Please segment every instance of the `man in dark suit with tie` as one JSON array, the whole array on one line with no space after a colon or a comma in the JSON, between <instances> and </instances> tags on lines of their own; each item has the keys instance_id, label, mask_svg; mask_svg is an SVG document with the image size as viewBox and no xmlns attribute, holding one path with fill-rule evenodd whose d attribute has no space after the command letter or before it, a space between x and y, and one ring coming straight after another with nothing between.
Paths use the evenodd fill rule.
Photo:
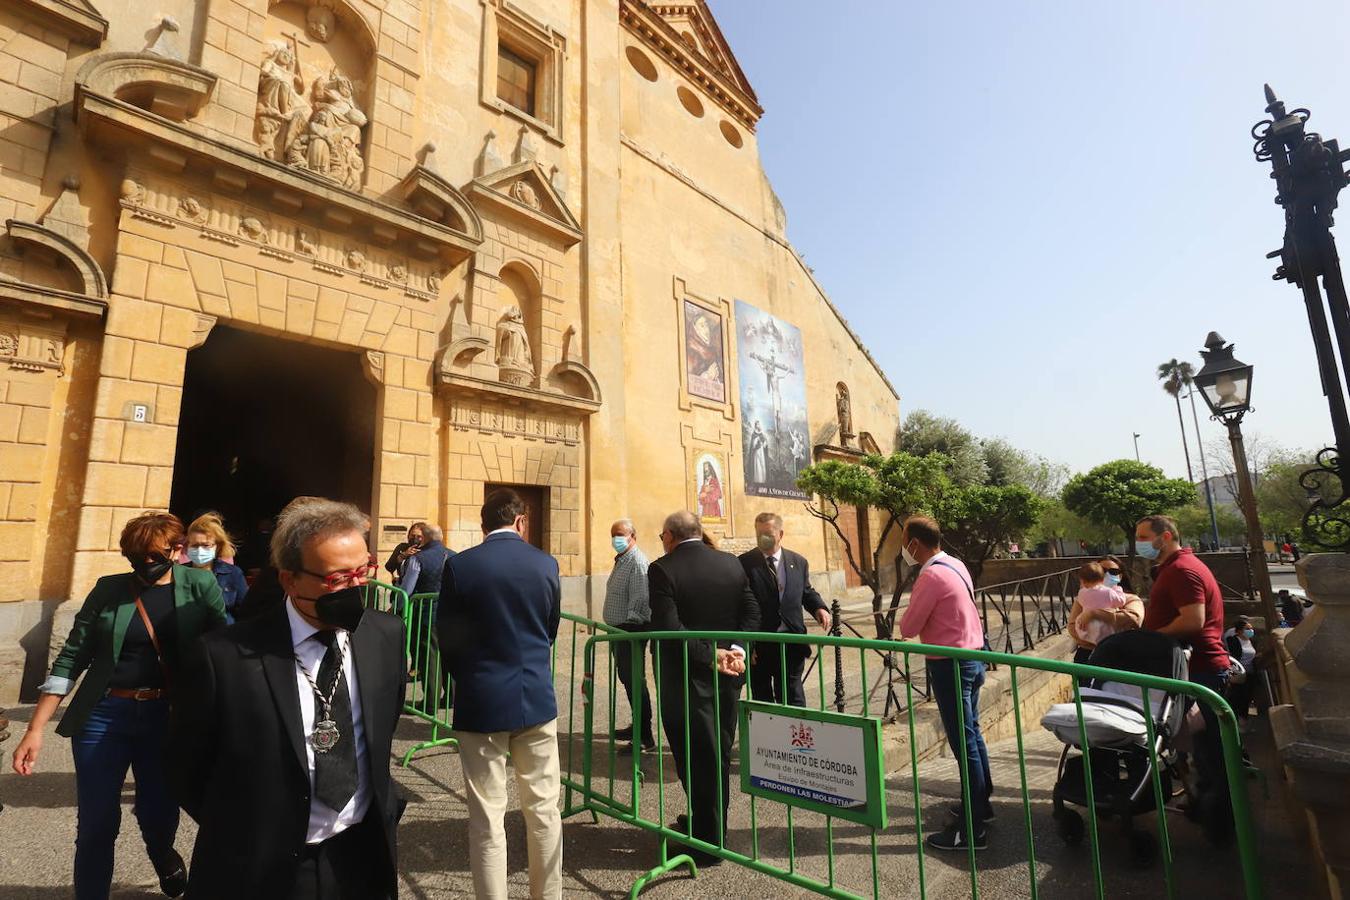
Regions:
<instances>
[{"instance_id":1,"label":"man in dark suit with tie","mask_svg":"<svg viewBox=\"0 0 1350 900\"><path fill-rule=\"evenodd\" d=\"M507 863L503 817L507 806L506 763L508 755L515 773L525 827L531 898L561 898L562 827L559 807L560 783L556 698L549 659L561 617L559 566L555 558L527 543L526 505L515 491L501 488L487 497L480 511L484 542L449 558L443 574L436 623L443 661L457 687L453 725L459 744L469 822L470 868L478 900L504 900L507 896Z\"/></svg>"},{"instance_id":2,"label":"man in dark suit with tie","mask_svg":"<svg viewBox=\"0 0 1350 900\"><path fill-rule=\"evenodd\" d=\"M397 617L363 609L364 584L377 570L364 538L369 519L353 505L306 497L283 509L272 537L271 555L287 599L252 618L205 636L196 667L189 672L175 702L169 750L171 776L181 806L199 823L191 870L188 898L295 900L378 900L397 897L396 826L404 806L390 777L391 740L405 699L404 625Z\"/></svg>"},{"instance_id":3,"label":"man in dark suit with tie","mask_svg":"<svg viewBox=\"0 0 1350 900\"><path fill-rule=\"evenodd\" d=\"M785 633L806 634L804 610L809 612L823 628L828 628L828 606L811 584L807 560L803 556L783 547L783 526L781 517L774 513L762 512L755 519L757 548L746 552L739 557L759 604L761 631ZM803 665L810 654L809 646L797 644L781 644L764 641L755 643L750 670L751 692L755 700L805 707L805 694L802 682ZM786 654L785 668L782 658Z\"/></svg>"},{"instance_id":4,"label":"man in dark suit with tie","mask_svg":"<svg viewBox=\"0 0 1350 900\"><path fill-rule=\"evenodd\" d=\"M741 642L677 641L661 641L658 702L677 773L689 799L692 820L674 826L711 845L723 846L729 797L729 766L737 719L736 702L744 680L744 646ZM744 572L736 558L704 544L699 520L689 511L680 511L667 516L660 537L666 554L648 566L649 591L653 631L697 630L753 633L759 626L759 609ZM719 858L694 849L690 854L700 865L715 864ZM715 760L720 751L721 770L715 775ZM688 684L688 708L684 696L684 684ZM689 740L689 756L685 754L686 732ZM686 647L689 667L685 668L684 651Z\"/></svg>"}]
</instances>

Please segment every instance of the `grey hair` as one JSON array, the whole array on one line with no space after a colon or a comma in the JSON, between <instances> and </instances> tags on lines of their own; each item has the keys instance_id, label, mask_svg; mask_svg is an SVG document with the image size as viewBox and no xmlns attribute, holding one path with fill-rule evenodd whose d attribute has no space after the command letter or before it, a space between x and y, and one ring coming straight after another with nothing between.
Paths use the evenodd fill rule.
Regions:
<instances>
[{"instance_id":1,"label":"grey hair","mask_svg":"<svg viewBox=\"0 0 1350 900\"><path fill-rule=\"evenodd\" d=\"M636 536L636 531L635 526L632 520L628 518L621 518L616 520L611 527L618 526L627 532L627 534L635 538Z\"/></svg>"},{"instance_id":2,"label":"grey hair","mask_svg":"<svg viewBox=\"0 0 1350 900\"><path fill-rule=\"evenodd\" d=\"M698 517L688 510L680 510L669 515L664 522L664 530L670 534L674 540L680 541L702 537L702 529Z\"/></svg>"},{"instance_id":3,"label":"grey hair","mask_svg":"<svg viewBox=\"0 0 1350 900\"><path fill-rule=\"evenodd\" d=\"M438 526L431 524L424 524L422 529L425 540L437 542L442 541L444 536L443 530Z\"/></svg>"},{"instance_id":4,"label":"grey hair","mask_svg":"<svg viewBox=\"0 0 1350 900\"><path fill-rule=\"evenodd\" d=\"M272 565L279 571L298 572L303 568L303 548L312 541L354 531L364 534L369 530L369 519L362 511L352 504L314 497L292 502L278 516L270 547Z\"/></svg>"}]
</instances>

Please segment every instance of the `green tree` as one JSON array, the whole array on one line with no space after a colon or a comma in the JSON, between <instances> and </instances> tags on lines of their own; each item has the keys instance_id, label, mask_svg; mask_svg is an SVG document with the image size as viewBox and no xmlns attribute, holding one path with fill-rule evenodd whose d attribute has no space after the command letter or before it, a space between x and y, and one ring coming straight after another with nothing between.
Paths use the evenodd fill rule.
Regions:
<instances>
[{"instance_id":1,"label":"green tree","mask_svg":"<svg viewBox=\"0 0 1350 900\"><path fill-rule=\"evenodd\" d=\"M880 575L883 549L890 534L907 516L917 513L932 513L935 499L945 493L951 484L947 471L950 462L943 454L931 453L923 456L897 451L888 456L868 455L857 463L829 460L806 467L798 475L796 486L818 498L805 506L812 515L830 524L843 546L847 563L872 593L872 608L877 635L881 639L891 638L900 595L896 591L888 610L883 611ZM880 510L885 520L873 547L854 547L840 524L841 506Z\"/></svg>"},{"instance_id":2,"label":"green tree","mask_svg":"<svg viewBox=\"0 0 1350 900\"><path fill-rule=\"evenodd\" d=\"M1069 510L1059 497L1048 500L1035 525L1027 530L1026 541L1033 545L1045 543L1050 549L1052 554L1057 556L1063 553L1063 544L1078 545L1079 540L1090 546L1108 545L1119 537L1115 526L1104 526L1091 521Z\"/></svg>"},{"instance_id":3,"label":"green tree","mask_svg":"<svg viewBox=\"0 0 1350 900\"><path fill-rule=\"evenodd\" d=\"M1278 540L1287 534L1296 539L1302 529L1303 517L1318 494L1334 498L1340 494L1340 481L1330 473L1321 474L1311 479L1312 496L1300 477L1315 466L1316 455L1310 452L1278 450L1269 454L1255 488L1258 513L1263 531Z\"/></svg>"},{"instance_id":4,"label":"green tree","mask_svg":"<svg viewBox=\"0 0 1350 900\"><path fill-rule=\"evenodd\" d=\"M1211 522L1207 504L1198 501L1177 509L1173 514L1184 541L1207 539L1211 537ZM1235 508L1226 504L1215 504L1215 519L1221 537L1240 543L1245 543L1245 521Z\"/></svg>"},{"instance_id":5,"label":"green tree","mask_svg":"<svg viewBox=\"0 0 1350 900\"><path fill-rule=\"evenodd\" d=\"M1146 515L1167 513L1195 500L1195 485L1182 479L1169 479L1156 467L1131 460L1116 460L1075 476L1064 487L1061 498L1069 510L1095 523L1118 528L1124 533L1128 552L1133 555L1135 523Z\"/></svg>"},{"instance_id":6,"label":"green tree","mask_svg":"<svg viewBox=\"0 0 1350 900\"><path fill-rule=\"evenodd\" d=\"M1067 467L1051 462L1043 457L1030 455L1020 450L1001 437L981 441L980 447L986 470L985 484L996 486L1022 484L1041 497L1052 497L1058 494L1069 474Z\"/></svg>"},{"instance_id":7,"label":"green tree","mask_svg":"<svg viewBox=\"0 0 1350 900\"><path fill-rule=\"evenodd\" d=\"M1190 363L1173 359L1157 366L1156 375L1163 383L1162 387L1175 401L1189 481L1194 483L1188 445L1180 403L1180 395L1183 387L1191 387L1193 380L1194 370Z\"/></svg>"},{"instance_id":8,"label":"green tree","mask_svg":"<svg viewBox=\"0 0 1350 900\"><path fill-rule=\"evenodd\" d=\"M1021 539L1035 524L1047 501L1022 484L953 485L935 498L932 504L932 513L941 525L945 545L964 561L974 581L978 583L984 564L999 547Z\"/></svg>"},{"instance_id":9,"label":"green tree","mask_svg":"<svg viewBox=\"0 0 1350 900\"><path fill-rule=\"evenodd\" d=\"M921 458L937 452L946 458L947 474L955 483L964 485L985 483L987 479L986 463L979 442L972 433L954 419L936 416L924 410L916 410L908 416L897 431L896 450Z\"/></svg>"}]
</instances>

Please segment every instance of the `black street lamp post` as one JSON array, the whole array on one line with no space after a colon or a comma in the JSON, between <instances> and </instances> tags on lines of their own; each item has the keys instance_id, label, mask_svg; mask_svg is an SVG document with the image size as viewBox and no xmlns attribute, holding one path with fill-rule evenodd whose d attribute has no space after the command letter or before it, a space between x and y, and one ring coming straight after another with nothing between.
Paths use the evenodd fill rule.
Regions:
<instances>
[{"instance_id":1,"label":"black street lamp post","mask_svg":"<svg viewBox=\"0 0 1350 900\"><path fill-rule=\"evenodd\" d=\"M1275 604L1264 546L1264 538L1259 519L1241 428L1242 419L1251 408L1250 402L1253 367L1236 359L1233 354L1233 345L1226 343L1217 332L1210 332L1201 355L1205 364L1194 377L1195 384L1212 413L1212 417L1226 426L1232 449L1239 492L1239 501L1247 526L1247 551L1248 573L1259 594L1268 630L1276 627L1280 620Z\"/></svg>"},{"instance_id":2,"label":"black street lamp post","mask_svg":"<svg viewBox=\"0 0 1350 900\"><path fill-rule=\"evenodd\" d=\"M1310 542L1328 549L1350 550L1350 510L1346 509L1347 493L1341 467L1350 452L1350 422L1342 373L1350 363L1350 308L1332 230L1338 194L1350 181L1341 164L1350 159L1350 150L1340 150L1337 140L1325 140L1305 128L1311 112L1303 108L1288 111L1267 84L1265 90L1267 118L1252 127L1256 160L1270 163L1277 188L1276 201L1285 211L1284 245L1267 256L1281 259L1273 278L1286 280L1302 289L1324 392L1330 409L1335 445L1319 451L1315 466L1299 478L1312 501L1303 518L1303 533Z\"/></svg>"}]
</instances>

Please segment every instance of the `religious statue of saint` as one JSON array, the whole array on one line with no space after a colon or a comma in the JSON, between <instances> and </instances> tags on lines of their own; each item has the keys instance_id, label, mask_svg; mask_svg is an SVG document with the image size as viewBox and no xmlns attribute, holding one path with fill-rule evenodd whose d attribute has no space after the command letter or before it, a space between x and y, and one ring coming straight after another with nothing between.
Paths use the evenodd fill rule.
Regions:
<instances>
[{"instance_id":1,"label":"religious statue of saint","mask_svg":"<svg viewBox=\"0 0 1350 900\"><path fill-rule=\"evenodd\" d=\"M350 79L332 68L328 74L315 80L311 90L311 112L304 131L290 150L288 161L330 178L351 189L359 187L361 173L364 167L360 152L361 130L367 123L367 117L355 104L353 84Z\"/></svg>"},{"instance_id":2,"label":"religious statue of saint","mask_svg":"<svg viewBox=\"0 0 1350 900\"><path fill-rule=\"evenodd\" d=\"M264 59L260 69L256 115L256 139L265 158L275 159L294 143L297 132L309 116L309 106L304 96L304 83L296 53L291 44L275 43Z\"/></svg>"},{"instance_id":3,"label":"religious statue of saint","mask_svg":"<svg viewBox=\"0 0 1350 900\"><path fill-rule=\"evenodd\" d=\"M496 362L498 366L533 373L533 363L529 342L520 308L514 305L508 306L498 324L496 338Z\"/></svg>"},{"instance_id":4,"label":"religious statue of saint","mask_svg":"<svg viewBox=\"0 0 1350 900\"><path fill-rule=\"evenodd\" d=\"M836 408L842 446L847 447L854 436L851 414L851 402L847 386L840 382L837 387Z\"/></svg>"}]
</instances>

